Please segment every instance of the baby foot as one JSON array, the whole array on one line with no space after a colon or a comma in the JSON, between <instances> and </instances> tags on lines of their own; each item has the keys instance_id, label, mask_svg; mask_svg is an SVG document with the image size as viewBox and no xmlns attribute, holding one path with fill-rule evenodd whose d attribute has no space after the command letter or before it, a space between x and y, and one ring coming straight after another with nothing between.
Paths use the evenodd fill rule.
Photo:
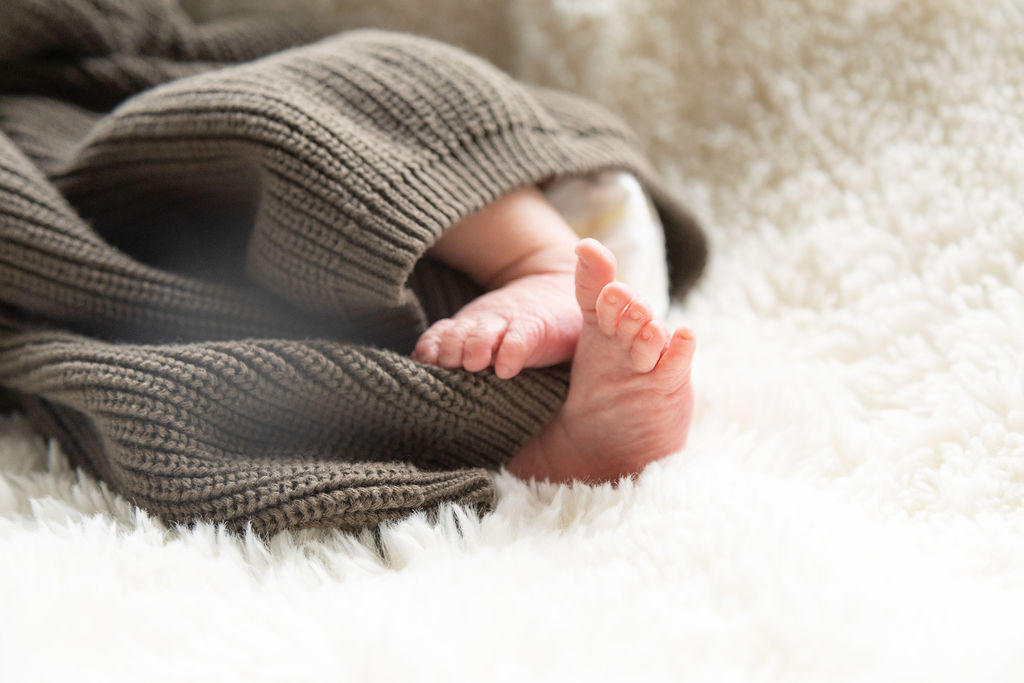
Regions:
<instances>
[{"instance_id":1,"label":"baby foot","mask_svg":"<svg viewBox=\"0 0 1024 683\"><path fill-rule=\"evenodd\" d=\"M494 363L496 374L503 379L513 377L525 367L544 367L572 359L582 325L580 309L572 295L573 275L569 271L526 275L479 297L460 309L454 317L435 322L419 339L412 356L418 361L450 368L462 367L470 371L479 371Z\"/></svg>"},{"instance_id":2,"label":"baby foot","mask_svg":"<svg viewBox=\"0 0 1024 683\"><path fill-rule=\"evenodd\" d=\"M615 280L614 256L596 240L586 239L578 245L575 284L576 297L583 322L574 358L566 403L543 430L506 464L515 476L565 482L575 479L594 482L615 480L639 472L650 462L680 450L686 442L693 403L690 368L696 345L692 334L683 327L670 334L662 324L654 319L649 305L637 297L631 288Z\"/></svg>"}]
</instances>

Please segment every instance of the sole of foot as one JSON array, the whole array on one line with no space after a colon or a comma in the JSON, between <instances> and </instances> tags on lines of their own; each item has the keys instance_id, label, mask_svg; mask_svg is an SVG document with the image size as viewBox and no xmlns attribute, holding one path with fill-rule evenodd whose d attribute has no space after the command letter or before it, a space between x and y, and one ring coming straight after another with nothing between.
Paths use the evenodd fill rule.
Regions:
<instances>
[{"instance_id":1,"label":"sole of foot","mask_svg":"<svg viewBox=\"0 0 1024 683\"><path fill-rule=\"evenodd\" d=\"M615 258L601 243L587 238L578 244L575 280L576 299L584 321L576 349L566 402L545 428L507 463L507 469L520 478L566 482L577 480L592 483L610 481L639 473L647 464L684 448L694 405L690 370L696 346L694 335L685 327L671 332L653 316L652 309L628 286L615 280Z\"/></svg>"}]
</instances>

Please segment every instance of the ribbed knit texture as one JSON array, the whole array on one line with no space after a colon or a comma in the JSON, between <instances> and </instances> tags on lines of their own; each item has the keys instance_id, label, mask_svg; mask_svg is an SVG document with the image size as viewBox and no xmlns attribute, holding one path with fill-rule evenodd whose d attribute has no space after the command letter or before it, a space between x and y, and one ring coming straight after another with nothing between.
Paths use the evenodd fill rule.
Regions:
<instances>
[{"instance_id":1,"label":"ribbed knit texture","mask_svg":"<svg viewBox=\"0 0 1024 683\"><path fill-rule=\"evenodd\" d=\"M622 123L602 109L571 96L522 86L476 57L420 37L362 30L276 52L314 37L299 28L246 21L195 26L174 6L159 0L6 0L0 7L0 386L44 431L57 437L75 462L139 505L174 523L206 518L269 533L288 527L362 527L451 500L488 507L494 494L489 474L536 432L559 406L567 386L565 369L528 370L513 380L419 365L406 356L428 322L456 310L476 291L464 279L423 255L445 228L516 187L606 168L629 169L645 183L663 215L673 283L680 293L697 277L705 259L704 239L691 219L663 190Z\"/></svg>"}]
</instances>

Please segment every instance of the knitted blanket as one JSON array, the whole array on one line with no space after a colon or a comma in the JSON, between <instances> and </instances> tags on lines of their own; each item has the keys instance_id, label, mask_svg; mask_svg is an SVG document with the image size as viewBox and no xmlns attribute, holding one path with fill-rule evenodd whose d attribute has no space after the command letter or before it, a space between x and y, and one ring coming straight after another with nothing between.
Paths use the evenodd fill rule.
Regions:
<instances>
[{"instance_id":1,"label":"knitted blanket","mask_svg":"<svg viewBox=\"0 0 1024 683\"><path fill-rule=\"evenodd\" d=\"M205 524L170 529L91 477L79 476L56 447L35 435L21 418L0 420L0 681L381 681L669 681L833 683L896 681L1019 683L1024 677L1024 213L1024 13L1018 0L879 0L868 2L709 0L192 0L206 11L325 11L319 22L342 29L366 24L416 30L484 52L522 79L584 93L626 116L662 172L706 226L714 256L705 276L669 318L696 331L694 428L685 452L650 465L636 482L618 487L532 486L498 473L496 510L480 518L454 505L432 520L419 513L384 527L379 535L285 530L266 543Z\"/></svg>"},{"instance_id":2,"label":"knitted blanket","mask_svg":"<svg viewBox=\"0 0 1024 683\"><path fill-rule=\"evenodd\" d=\"M12 0L0 8L0 387L44 432L58 438L75 464L166 521L213 520L270 533L286 527L360 527L449 500L488 507L494 495L489 474L545 423L565 394L565 371L530 370L514 380L419 365L406 357L426 324L457 309L477 292L467 281L423 256L445 228L516 187L603 169L625 168L644 180L663 214L675 288L682 292L701 268L704 243L693 223L660 186L625 125L602 109L572 96L522 86L477 57L426 39L375 31L349 32L298 48L316 33L287 22L226 21L197 26L171 4L157 0Z\"/></svg>"}]
</instances>

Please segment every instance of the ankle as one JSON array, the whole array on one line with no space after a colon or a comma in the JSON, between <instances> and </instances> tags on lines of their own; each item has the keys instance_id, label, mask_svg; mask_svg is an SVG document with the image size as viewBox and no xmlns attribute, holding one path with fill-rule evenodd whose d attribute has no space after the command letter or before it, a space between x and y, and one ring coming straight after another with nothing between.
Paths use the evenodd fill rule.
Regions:
<instances>
[{"instance_id":1,"label":"ankle","mask_svg":"<svg viewBox=\"0 0 1024 683\"><path fill-rule=\"evenodd\" d=\"M549 481L553 483L565 483L575 480L577 468L573 466L576 452L576 445L565 429L559 413L535 436L522 447L506 464L506 469L518 478L525 480L533 479Z\"/></svg>"},{"instance_id":2,"label":"ankle","mask_svg":"<svg viewBox=\"0 0 1024 683\"><path fill-rule=\"evenodd\" d=\"M558 212L536 188L524 188L508 194L449 228L431 248L429 253L446 264L465 273L478 284L493 289L525 276L544 273L572 271L575 263L574 249L579 239Z\"/></svg>"}]
</instances>

